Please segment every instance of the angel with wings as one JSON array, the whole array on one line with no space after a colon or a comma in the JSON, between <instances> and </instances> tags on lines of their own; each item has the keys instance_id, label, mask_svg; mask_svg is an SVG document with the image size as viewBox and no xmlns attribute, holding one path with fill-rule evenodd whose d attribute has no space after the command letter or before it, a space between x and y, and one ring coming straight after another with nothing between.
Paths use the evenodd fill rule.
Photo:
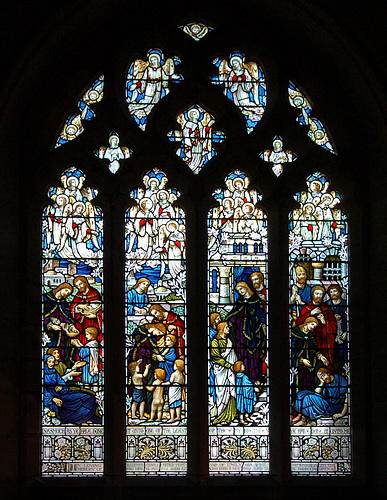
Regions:
<instances>
[{"instance_id":1,"label":"angel with wings","mask_svg":"<svg viewBox=\"0 0 387 500\"><path fill-rule=\"evenodd\" d=\"M101 159L109 159L109 169L114 175L120 167L120 160L130 158L132 151L127 147L118 145L120 141L118 133L112 132L109 136L109 146L101 146L94 154Z\"/></svg>"},{"instance_id":2,"label":"angel with wings","mask_svg":"<svg viewBox=\"0 0 387 500\"><path fill-rule=\"evenodd\" d=\"M96 258L100 256L101 247L98 240L99 232L96 226L96 218L95 209L90 202L76 202L73 206L73 210L72 217L68 219L67 229L72 251L75 258Z\"/></svg>"},{"instance_id":3,"label":"angel with wings","mask_svg":"<svg viewBox=\"0 0 387 500\"><path fill-rule=\"evenodd\" d=\"M216 153L212 145L213 140L212 127L215 121L212 115L198 106L194 106L178 116L177 120L181 127L181 131L174 131L169 133L170 140L181 141L181 145L176 152L189 166L194 173L198 173L201 169Z\"/></svg>"},{"instance_id":4,"label":"angel with wings","mask_svg":"<svg viewBox=\"0 0 387 500\"><path fill-rule=\"evenodd\" d=\"M182 80L182 76L175 73L175 66L181 62L177 57L168 58L164 62L164 54L158 49L150 49L147 55L148 60L136 59L129 69L127 80L127 101L129 105L129 110L142 130L145 129L147 117L152 110L154 105L158 103L163 97L169 93L169 85L172 80L177 82Z\"/></svg>"},{"instance_id":5,"label":"angel with wings","mask_svg":"<svg viewBox=\"0 0 387 500\"><path fill-rule=\"evenodd\" d=\"M179 224L177 220L171 220L160 227L159 244L162 246L156 251L160 252L161 264L160 276L163 276L166 270L166 264L167 262L170 275L175 279L179 273L184 270L184 262L186 257L185 244L185 224Z\"/></svg>"},{"instance_id":6,"label":"angel with wings","mask_svg":"<svg viewBox=\"0 0 387 500\"><path fill-rule=\"evenodd\" d=\"M217 58L213 62L219 69L219 75L212 79L213 83L224 84L224 93L240 110L245 116L248 121L248 129L250 133L256 124L261 119L266 103L266 89L262 74L256 62L245 63L244 53L235 52L230 55L229 63L226 59Z\"/></svg>"}]
</instances>

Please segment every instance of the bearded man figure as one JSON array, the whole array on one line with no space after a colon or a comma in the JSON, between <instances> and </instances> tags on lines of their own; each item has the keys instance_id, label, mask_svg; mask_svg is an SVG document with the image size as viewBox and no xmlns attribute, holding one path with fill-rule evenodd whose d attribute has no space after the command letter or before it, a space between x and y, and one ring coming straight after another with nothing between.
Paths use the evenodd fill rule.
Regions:
<instances>
[{"instance_id":1,"label":"bearded man figure","mask_svg":"<svg viewBox=\"0 0 387 500\"><path fill-rule=\"evenodd\" d=\"M323 299L326 292L324 287L320 285L316 285L311 290L312 301L308 304L304 305L297 320L297 325L302 325L308 317L312 316L318 319L319 323L315 330L315 337L318 348L322 355L326 357L329 361L328 369L332 369L336 363L335 362L336 355L335 348L335 341L337 330L337 322L331 308L323 303Z\"/></svg>"},{"instance_id":2,"label":"bearded man figure","mask_svg":"<svg viewBox=\"0 0 387 500\"><path fill-rule=\"evenodd\" d=\"M95 288L91 287L87 278L83 276L77 276L74 280L74 285L78 290L70 306L71 315L72 315L75 321L76 327L81 333L79 337L80 342L84 344L87 342L85 334L86 328L95 327L99 333L97 339L100 343L102 339L102 301L100 293Z\"/></svg>"},{"instance_id":3,"label":"bearded man figure","mask_svg":"<svg viewBox=\"0 0 387 500\"><path fill-rule=\"evenodd\" d=\"M263 384L266 380L267 366L265 361L267 354L267 349L266 340L267 336L266 319L263 302L256 292L253 292L246 282L241 281L236 284L235 289L239 295L238 299L225 319L230 325L230 335L238 360L241 360L245 366L247 376L252 383L258 381Z\"/></svg>"}]
</instances>

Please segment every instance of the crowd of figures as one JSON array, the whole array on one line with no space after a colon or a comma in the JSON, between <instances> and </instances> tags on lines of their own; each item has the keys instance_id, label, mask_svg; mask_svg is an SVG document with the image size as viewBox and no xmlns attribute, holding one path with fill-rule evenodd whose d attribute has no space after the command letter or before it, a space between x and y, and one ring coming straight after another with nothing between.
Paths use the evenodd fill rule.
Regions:
<instances>
[{"instance_id":1,"label":"crowd of figures","mask_svg":"<svg viewBox=\"0 0 387 500\"><path fill-rule=\"evenodd\" d=\"M127 243L126 252L126 258L141 265L145 264L148 260L152 260L161 266L160 277L164 275L168 268L170 275L174 278L185 269L183 263L186 254L185 245L185 225L183 221L184 215L181 209L173 206L174 201L179 197L179 192L169 189L164 189L167 182L167 178L164 173L158 170L153 170L143 177L145 188L138 188L130 194L136 201L136 205L132 206L127 213L126 226Z\"/></svg>"},{"instance_id":2,"label":"crowd of figures","mask_svg":"<svg viewBox=\"0 0 387 500\"><path fill-rule=\"evenodd\" d=\"M94 189L82 187L85 179L82 172L73 167L64 172L61 178L62 187L51 188L49 194L54 203L45 209L44 220L45 229L44 254L48 257L59 257L65 259L96 259L102 257L101 239L102 217L99 209L94 207L91 201L97 193Z\"/></svg>"},{"instance_id":3,"label":"crowd of figures","mask_svg":"<svg viewBox=\"0 0 387 500\"><path fill-rule=\"evenodd\" d=\"M248 177L237 176L234 178L226 178L227 189L223 193L223 197L217 207L213 209L212 214L213 223L212 227L216 228L228 233L246 233L251 234L252 232L261 233L263 225L263 213L260 208L256 208L257 198L257 192L253 190L247 191Z\"/></svg>"},{"instance_id":4,"label":"crowd of figures","mask_svg":"<svg viewBox=\"0 0 387 500\"><path fill-rule=\"evenodd\" d=\"M346 214L338 206L342 196L336 191L328 191L329 179L320 172L315 172L306 179L307 190L296 194L295 198L299 203L299 208L293 210L290 222L291 266L291 283L290 296L291 318L291 388L292 426L316 425L318 419L326 419L324 425L338 421L348 413L349 354L348 313L348 232Z\"/></svg>"},{"instance_id":5,"label":"crowd of figures","mask_svg":"<svg viewBox=\"0 0 387 500\"><path fill-rule=\"evenodd\" d=\"M212 312L209 319L210 323L209 339L210 347L210 359L209 380L211 425L227 425L237 421L241 426L253 422L252 417L259 395L266 391L267 373L267 334L266 311L266 291L263 274L258 271L250 274L245 281L239 280L234 287L238 296L234 304L228 307L217 307L219 312Z\"/></svg>"},{"instance_id":6,"label":"crowd of figures","mask_svg":"<svg viewBox=\"0 0 387 500\"><path fill-rule=\"evenodd\" d=\"M167 309L167 305L154 304L148 305L147 291L150 281L145 278L140 278L135 286L130 292L131 303L127 305L131 313L140 316L132 321L135 326L130 339L131 345L127 359L128 365L128 395L131 402L128 417L131 424L146 422L156 422L179 423L184 416L186 394L185 387L185 327L183 319L177 314Z\"/></svg>"},{"instance_id":7,"label":"crowd of figures","mask_svg":"<svg viewBox=\"0 0 387 500\"><path fill-rule=\"evenodd\" d=\"M335 421L347 414L348 408L348 318L347 303L343 296L342 287L337 283L332 283L326 288L321 284L311 285L307 283L307 275L305 267L298 265L295 267L296 281L291 288L292 322L291 350L292 400L293 416L292 425L299 426L311 424L320 418L331 418Z\"/></svg>"},{"instance_id":8,"label":"crowd of figures","mask_svg":"<svg viewBox=\"0 0 387 500\"><path fill-rule=\"evenodd\" d=\"M299 194L300 208L293 211L293 234L301 236L304 241L322 241L326 238L336 240L338 240L343 229L342 210L336 206L340 203L340 197L338 193L333 191L329 193L324 190L323 183L318 179L314 179L311 183L308 192L304 191Z\"/></svg>"},{"instance_id":9,"label":"crowd of figures","mask_svg":"<svg viewBox=\"0 0 387 500\"><path fill-rule=\"evenodd\" d=\"M68 424L80 425L101 423L101 414L96 398L101 388L102 350L102 302L100 292L91 285L85 276L75 276L72 287L67 281L46 292L43 297L44 323L44 405L47 417L51 417L51 423L55 425Z\"/></svg>"},{"instance_id":10,"label":"crowd of figures","mask_svg":"<svg viewBox=\"0 0 387 500\"><path fill-rule=\"evenodd\" d=\"M43 310L44 416L44 425L78 424L101 424L101 404L97 405L97 400L102 398L102 311L100 264L102 256L102 212L90 203L98 192L90 187L84 187L85 175L75 167L70 167L62 173L60 186L50 188L48 194L53 202L43 211Z\"/></svg>"},{"instance_id":11,"label":"crowd of figures","mask_svg":"<svg viewBox=\"0 0 387 500\"><path fill-rule=\"evenodd\" d=\"M144 186L131 191L131 197L136 203L128 209L126 221L126 311L128 386L127 393L128 422L131 426L145 425L149 422L160 422L178 425L185 420L186 393L185 380L185 260L186 256L185 233L185 219L183 210L173 204L180 195L177 190L166 187L168 180L164 172L154 168L143 176Z\"/></svg>"}]
</instances>

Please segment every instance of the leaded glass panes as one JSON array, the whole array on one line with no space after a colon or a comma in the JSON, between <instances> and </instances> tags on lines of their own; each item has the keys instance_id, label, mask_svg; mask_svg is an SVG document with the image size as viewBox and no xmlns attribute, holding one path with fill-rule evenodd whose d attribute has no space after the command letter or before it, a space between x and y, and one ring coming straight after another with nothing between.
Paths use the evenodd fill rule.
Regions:
<instances>
[{"instance_id":1,"label":"leaded glass panes","mask_svg":"<svg viewBox=\"0 0 387 500\"><path fill-rule=\"evenodd\" d=\"M98 158L109 161L108 166L110 172L114 174L119 170L120 166L120 161L129 158L133 152L127 147L118 145L120 141L118 133L112 131L109 135L109 142L108 146L100 146L95 152L95 154Z\"/></svg>"},{"instance_id":2,"label":"leaded glass panes","mask_svg":"<svg viewBox=\"0 0 387 500\"><path fill-rule=\"evenodd\" d=\"M348 226L346 214L339 206L341 197L337 191L329 191L329 180L323 173L316 172L307 178L307 189L294 196L299 206L290 213L290 345L291 365L290 369L291 425L291 470L294 475L343 475L351 473L351 449L349 329Z\"/></svg>"},{"instance_id":3,"label":"leaded glass panes","mask_svg":"<svg viewBox=\"0 0 387 500\"><path fill-rule=\"evenodd\" d=\"M127 75L126 86L126 99L129 111L141 129L145 130L148 116L151 112L156 104L170 92L170 86L171 82L181 82L184 78L175 72L175 68L180 62L179 58L175 56L165 59L163 52L160 49L155 48L148 50L147 57L147 62L141 59L137 59L131 64Z\"/></svg>"},{"instance_id":4,"label":"leaded glass panes","mask_svg":"<svg viewBox=\"0 0 387 500\"><path fill-rule=\"evenodd\" d=\"M199 41L205 36L212 31L213 31L213 28L209 26L205 25L201 23L194 23L194 22L179 27L183 32L190 36L193 40L198 41Z\"/></svg>"},{"instance_id":5,"label":"leaded glass panes","mask_svg":"<svg viewBox=\"0 0 387 500\"><path fill-rule=\"evenodd\" d=\"M126 298L127 422L126 470L128 475L181 475L187 473L187 428L186 347L187 343L185 322L186 312L186 283L185 216L184 211L174 204L181 194L175 189L167 187L168 180L165 173L154 168L143 177L144 186L133 190L130 194L134 204L127 210L125 226L126 244L125 294Z\"/></svg>"},{"instance_id":6,"label":"leaded glass panes","mask_svg":"<svg viewBox=\"0 0 387 500\"><path fill-rule=\"evenodd\" d=\"M78 103L79 112L70 114L67 118L63 127L56 141L55 147L58 147L69 142L79 136L84 131L83 122L91 119L95 117L95 112L89 107L102 100L104 87L104 77L102 74L84 94Z\"/></svg>"},{"instance_id":7,"label":"leaded glass panes","mask_svg":"<svg viewBox=\"0 0 387 500\"><path fill-rule=\"evenodd\" d=\"M169 140L175 142L180 142L180 145L176 151L176 153L189 167L197 175L206 163L217 154L212 144L223 142L225 138L225 133L218 131L213 131L212 126L215 122L215 118L207 111L198 105L194 105L177 116L177 121L182 130L173 130L168 133Z\"/></svg>"},{"instance_id":8,"label":"leaded glass panes","mask_svg":"<svg viewBox=\"0 0 387 500\"><path fill-rule=\"evenodd\" d=\"M328 133L322 122L318 119L312 116L312 105L305 95L296 85L289 81L288 93L291 106L301 110L301 114L297 117L297 121L300 125L308 127L308 136L313 142L334 154L336 153Z\"/></svg>"},{"instance_id":9,"label":"leaded glass panes","mask_svg":"<svg viewBox=\"0 0 387 500\"><path fill-rule=\"evenodd\" d=\"M275 136L273 140L273 149L266 149L260 153L260 156L263 160L272 164L272 170L274 174L278 177L282 174L283 170L283 163L289 163L294 161L297 159L297 155L292 151L288 149L286 150L283 149L284 145L283 140L280 136Z\"/></svg>"},{"instance_id":10,"label":"leaded glass panes","mask_svg":"<svg viewBox=\"0 0 387 500\"><path fill-rule=\"evenodd\" d=\"M247 132L251 133L257 124L261 119L266 106L266 98L267 94L265 77L262 69L255 61L246 62L244 52L236 51L229 55L229 60L218 57L212 62L218 69L218 74L212 77L212 83L219 85L224 85L224 95L232 101L244 115L246 122Z\"/></svg>"},{"instance_id":11,"label":"leaded glass panes","mask_svg":"<svg viewBox=\"0 0 387 500\"><path fill-rule=\"evenodd\" d=\"M63 172L60 186L50 188L48 194L53 202L43 210L42 229L43 258L42 263L42 366L43 388L42 411L42 474L46 476L68 476L101 475L103 471L103 339L102 211L92 203L98 192L93 188L84 186L85 176L78 168L72 167Z\"/></svg>"},{"instance_id":12,"label":"leaded glass panes","mask_svg":"<svg viewBox=\"0 0 387 500\"><path fill-rule=\"evenodd\" d=\"M258 206L262 196L255 190L249 190L249 176L236 169L225 178L225 187L214 192L217 205L208 212L208 337L209 355L208 359L209 379L209 455L210 475L249 475L269 473L269 414L267 300L267 221L265 212Z\"/></svg>"}]
</instances>

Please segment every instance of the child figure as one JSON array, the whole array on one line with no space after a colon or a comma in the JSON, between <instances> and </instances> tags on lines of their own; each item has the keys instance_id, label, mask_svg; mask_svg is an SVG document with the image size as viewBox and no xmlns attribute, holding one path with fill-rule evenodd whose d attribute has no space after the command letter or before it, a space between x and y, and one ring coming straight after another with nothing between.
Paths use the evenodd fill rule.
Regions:
<instances>
[{"instance_id":1,"label":"child figure","mask_svg":"<svg viewBox=\"0 0 387 500\"><path fill-rule=\"evenodd\" d=\"M169 381L163 383L163 385L170 385L169 392L169 397L170 419L166 422L170 423L181 420L182 398L182 390L184 382L184 361L181 359L176 359L173 366L174 371L170 377Z\"/></svg>"},{"instance_id":2,"label":"child figure","mask_svg":"<svg viewBox=\"0 0 387 500\"><path fill-rule=\"evenodd\" d=\"M252 383L244 372L246 369L244 363L241 361L236 361L233 366L233 369L236 375L236 402L238 413L239 424L247 424L254 421L251 418L254 406L257 401L257 397L256 393L258 390Z\"/></svg>"},{"instance_id":3,"label":"child figure","mask_svg":"<svg viewBox=\"0 0 387 500\"><path fill-rule=\"evenodd\" d=\"M128 365L128 369L132 379L133 389L131 412L132 419L136 417L137 406L139 405L139 418L144 421L145 400L146 398L143 381L143 378L147 377L151 364L147 364L143 373L142 374L140 366L143 360L139 358L139 360L132 362Z\"/></svg>"},{"instance_id":4,"label":"child figure","mask_svg":"<svg viewBox=\"0 0 387 500\"><path fill-rule=\"evenodd\" d=\"M154 376L155 378L151 386L146 386L146 389L151 392L153 392L153 397L151 407L151 413L149 421L154 421L157 414L157 421L162 421L162 413L164 405L164 388L162 384L166 377L166 373L164 369L160 368L156 368L154 372Z\"/></svg>"},{"instance_id":5,"label":"child figure","mask_svg":"<svg viewBox=\"0 0 387 500\"><path fill-rule=\"evenodd\" d=\"M176 344L177 340L176 336L172 334L168 334L165 336L164 343L165 348L161 349L160 354L155 354L156 360L160 362L158 367L164 369L166 372L166 381L168 381L173 372L174 368L174 362L176 359L176 352L174 348ZM162 384L165 385L165 382Z\"/></svg>"},{"instance_id":6,"label":"child figure","mask_svg":"<svg viewBox=\"0 0 387 500\"><path fill-rule=\"evenodd\" d=\"M86 344L82 344L78 338L71 340L71 344L79 348L79 358L85 362L82 368L82 380L86 389L93 387L94 392L98 391L99 364L100 348L97 338L99 333L96 327L89 327L85 329Z\"/></svg>"}]
</instances>

